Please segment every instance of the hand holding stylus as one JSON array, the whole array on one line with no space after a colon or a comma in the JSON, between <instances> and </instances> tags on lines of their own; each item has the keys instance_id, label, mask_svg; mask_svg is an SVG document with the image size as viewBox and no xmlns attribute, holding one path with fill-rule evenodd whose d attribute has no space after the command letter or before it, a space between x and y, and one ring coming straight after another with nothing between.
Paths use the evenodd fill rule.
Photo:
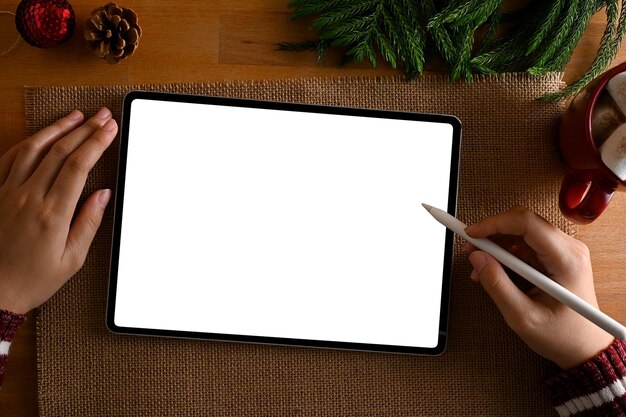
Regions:
<instances>
[{"instance_id":1,"label":"hand holding stylus","mask_svg":"<svg viewBox=\"0 0 626 417\"><path fill-rule=\"evenodd\" d=\"M499 262L487 253L479 250L473 244L467 244L464 248L469 253L473 271L470 278L480 283L497 305L507 323L531 349L565 369L579 365L609 346L614 339L611 335L566 305L536 287L525 293L513 283ZM596 298L589 250L585 244L569 236L536 214L521 206L505 212L491 216L466 228L465 232L471 237L490 239L597 309L598 305Z\"/></svg>"},{"instance_id":2,"label":"hand holding stylus","mask_svg":"<svg viewBox=\"0 0 626 417\"><path fill-rule=\"evenodd\" d=\"M98 190L88 198L72 222L78 200L84 188L88 173L111 143L117 132L117 125L108 109L103 108L96 115L85 122L82 112L75 111L16 145L0 156L0 308L16 313L23 314L42 304L58 291L69 278L81 268L100 223L111 194L110 190Z\"/></svg>"}]
</instances>

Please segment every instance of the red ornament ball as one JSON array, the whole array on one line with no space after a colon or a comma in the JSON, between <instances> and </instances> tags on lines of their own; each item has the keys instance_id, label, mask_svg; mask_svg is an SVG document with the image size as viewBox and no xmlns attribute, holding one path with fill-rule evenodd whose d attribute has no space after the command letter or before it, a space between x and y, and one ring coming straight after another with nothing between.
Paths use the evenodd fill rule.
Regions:
<instances>
[{"instance_id":1,"label":"red ornament ball","mask_svg":"<svg viewBox=\"0 0 626 417\"><path fill-rule=\"evenodd\" d=\"M67 40L72 36L75 26L75 17L74 12L70 4L65 0L23 0L18 6L16 13L16 25L17 29L24 40L35 47L46 48L58 46Z\"/></svg>"}]
</instances>

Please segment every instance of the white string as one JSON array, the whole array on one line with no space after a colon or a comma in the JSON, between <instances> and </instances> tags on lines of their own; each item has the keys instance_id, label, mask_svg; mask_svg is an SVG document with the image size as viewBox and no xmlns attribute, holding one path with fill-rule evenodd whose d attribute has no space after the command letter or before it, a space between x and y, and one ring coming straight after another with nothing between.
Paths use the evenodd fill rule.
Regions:
<instances>
[{"instance_id":1,"label":"white string","mask_svg":"<svg viewBox=\"0 0 626 417\"><path fill-rule=\"evenodd\" d=\"M21 38L21 37L18 32L18 34L15 40L11 46L7 49L1 52L0 53L0 57L5 55L11 52L18 44ZM9 11L1 10L0 11L0 15L2 14L6 14L10 15L15 16L15 13Z\"/></svg>"}]
</instances>

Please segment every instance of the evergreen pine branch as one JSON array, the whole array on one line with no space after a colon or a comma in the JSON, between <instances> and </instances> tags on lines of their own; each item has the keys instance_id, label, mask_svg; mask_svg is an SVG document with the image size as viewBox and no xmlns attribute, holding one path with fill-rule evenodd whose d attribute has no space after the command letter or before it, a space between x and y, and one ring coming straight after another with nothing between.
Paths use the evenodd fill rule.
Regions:
<instances>
[{"instance_id":1,"label":"evergreen pine branch","mask_svg":"<svg viewBox=\"0 0 626 417\"><path fill-rule=\"evenodd\" d=\"M340 7L345 2L342 0L293 0L288 4L288 8L292 8L296 9L291 18L294 20L300 19L314 15L322 14Z\"/></svg>"},{"instance_id":2,"label":"evergreen pine branch","mask_svg":"<svg viewBox=\"0 0 626 417\"><path fill-rule=\"evenodd\" d=\"M523 24L519 23L508 31L508 33L495 42L491 50L483 50L476 54L471 60L471 64L473 68L480 68L482 72L500 72L509 71L512 67L519 71L522 66L524 70L526 66L520 64L524 55L520 55L520 51L526 48L528 39L536 30L546 8L546 4L541 4L534 9L532 14L525 20Z\"/></svg>"},{"instance_id":3,"label":"evergreen pine branch","mask_svg":"<svg viewBox=\"0 0 626 417\"><path fill-rule=\"evenodd\" d=\"M438 14L429 22L429 26L436 25L449 24L451 28L469 27L474 29L483 24L500 5L503 0L470 0L459 7L455 8L447 8Z\"/></svg>"},{"instance_id":4,"label":"evergreen pine branch","mask_svg":"<svg viewBox=\"0 0 626 417\"><path fill-rule=\"evenodd\" d=\"M296 0L289 5L298 9L294 14L297 19L317 13L321 15L312 23L311 28L318 31L318 40L325 42L320 45L347 47L344 57L359 62L368 59L373 66L377 65L376 50L380 52L382 56L393 68L397 68L399 60L409 77L422 73L424 64L425 32L417 21L417 6L414 0L360 0L333 6L330 10L318 0ZM285 43L278 46L282 50L314 49L310 43L301 45Z\"/></svg>"},{"instance_id":5,"label":"evergreen pine branch","mask_svg":"<svg viewBox=\"0 0 626 417\"><path fill-rule=\"evenodd\" d=\"M481 44L476 53L481 54L488 50L492 48L496 40L496 36L497 32L499 26L503 15L499 7L494 12L489 18L487 22L487 29L483 38Z\"/></svg>"},{"instance_id":6,"label":"evergreen pine branch","mask_svg":"<svg viewBox=\"0 0 626 417\"><path fill-rule=\"evenodd\" d=\"M474 37L474 30L469 29L464 32L458 32L459 44L459 49L458 60L451 70L451 80L454 81L462 77L469 82L472 80L472 71L470 61Z\"/></svg>"},{"instance_id":7,"label":"evergreen pine branch","mask_svg":"<svg viewBox=\"0 0 626 417\"><path fill-rule=\"evenodd\" d=\"M391 66L394 70L397 66L397 61L396 54L390 43L387 39L377 28L374 33L376 44L383 57Z\"/></svg>"},{"instance_id":8,"label":"evergreen pine branch","mask_svg":"<svg viewBox=\"0 0 626 417\"><path fill-rule=\"evenodd\" d=\"M389 1L385 2L381 10L382 14L381 24L388 36L392 46L397 52L405 72L409 78L419 75L423 72L425 57L426 35L418 16L419 11L412 0L402 0L398 1Z\"/></svg>"},{"instance_id":9,"label":"evergreen pine branch","mask_svg":"<svg viewBox=\"0 0 626 417\"><path fill-rule=\"evenodd\" d=\"M619 49L622 39L626 30L626 2L622 3L621 11L618 11L618 0L605 0L606 8L607 24L600 45L598 52L588 71L576 81L570 84L565 88L558 92L544 95L540 99L546 101L551 101L560 100L564 98L577 93L600 74L605 69L616 54Z\"/></svg>"},{"instance_id":10,"label":"evergreen pine branch","mask_svg":"<svg viewBox=\"0 0 626 417\"><path fill-rule=\"evenodd\" d=\"M423 55L426 57L430 55L430 52L436 49L433 41L428 32L426 26L431 17L432 17L437 13L438 7L435 3L436 0L400 0L400 7L406 8L411 21L415 21L419 23L419 28L420 34L423 38L422 42L424 46L423 49Z\"/></svg>"},{"instance_id":11,"label":"evergreen pine branch","mask_svg":"<svg viewBox=\"0 0 626 417\"><path fill-rule=\"evenodd\" d=\"M586 28L589 22L596 11L596 4L592 1L583 1L579 6L579 11L580 21L575 25L571 29L567 39L564 43L564 47L561 50L552 60L551 64L548 65L547 71L562 71L568 63L571 56L580 39L583 35Z\"/></svg>"},{"instance_id":12,"label":"evergreen pine branch","mask_svg":"<svg viewBox=\"0 0 626 417\"><path fill-rule=\"evenodd\" d=\"M449 32L443 28L438 26L434 26L429 29L429 33L439 53L446 63L451 67L453 66L457 55L455 44L452 40Z\"/></svg>"},{"instance_id":13,"label":"evergreen pine branch","mask_svg":"<svg viewBox=\"0 0 626 417\"><path fill-rule=\"evenodd\" d=\"M316 50L318 62L322 61L329 47L344 47L342 62L367 60L375 67L381 57L393 68L401 67L409 78L421 74L430 49L435 49L450 68L451 80L462 78L470 81L472 72L483 73L525 71L535 75L564 68L571 56L593 14L602 7L606 7L607 23L596 57L586 73L565 89L543 99L559 99L577 91L604 70L616 54L626 31L626 0L619 6L618 0L533 0L523 8L506 14L501 11L502 0L292 0L288 6L293 9L292 19L313 18L311 29L317 31L317 39L313 41L277 44L278 49L287 51ZM486 32L480 45L474 45L474 34L479 27ZM499 30L500 24L507 21L514 25L501 35Z\"/></svg>"},{"instance_id":14,"label":"evergreen pine branch","mask_svg":"<svg viewBox=\"0 0 626 417\"><path fill-rule=\"evenodd\" d=\"M332 45L339 46L343 46L349 43L360 41L364 37L369 34L377 16L373 13L368 15L354 17L346 20L335 26L329 27L319 32L319 39L330 41ZM338 42L334 42L340 39L342 40Z\"/></svg>"},{"instance_id":15,"label":"evergreen pine branch","mask_svg":"<svg viewBox=\"0 0 626 417\"><path fill-rule=\"evenodd\" d=\"M328 43L324 41L318 40L317 45L317 64L320 65L323 63L325 58L327 49L328 47Z\"/></svg>"},{"instance_id":16,"label":"evergreen pine branch","mask_svg":"<svg viewBox=\"0 0 626 417\"><path fill-rule=\"evenodd\" d=\"M315 20L311 26L312 29L321 30L340 24L346 20L370 13L372 8L376 6L378 0L367 0L360 3L356 3L341 7L334 10L328 11Z\"/></svg>"},{"instance_id":17,"label":"evergreen pine branch","mask_svg":"<svg viewBox=\"0 0 626 417\"><path fill-rule=\"evenodd\" d=\"M620 16L618 21L618 25L613 39L615 52L619 50L624 35L626 31L626 4L622 3L622 7L620 12ZM617 0L615 0L615 7L617 7ZM611 0L606 0L609 1Z\"/></svg>"},{"instance_id":18,"label":"evergreen pine branch","mask_svg":"<svg viewBox=\"0 0 626 417\"><path fill-rule=\"evenodd\" d=\"M474 40L474 33L477 28L489 19L491 15L497 12L502 0L471 0L459 6L457 2L452 2L429 21L427 25L440 53L451 69L451 81L462 77L468 80L472 80L472 65L470 61Z\"/></svg>"},{"instance_id":19,"label":"evergreen pine branch","mask_svg":"<svg viewBox=\"0 0 626 417\"><path fill-rule=\"evenodd\" d=\"M328 29L324 32L320 32L320 38L327 37L327 39L334 39L330 45L340 45L344 46L355 45L346 52L346 56L352 56L355 62L362 62L366 57L375 69L377 65L377 60L373 45L377 40L379 32L377 25L381 14L382 4L380 0L376 3L376 8L370 11L368 15L358 18L354 18L352 25L361 25L362 31L351 38L349 34L352 32L349 25L347 32L345 26L340 26L334 29ZM389 55L388 51L382 51L383 56L391 57L393 62L392 66L395 68L395 54ZM389 45L385 42L385 46Z\"/></svg>"},{"instance_id":20,"label":"evergreen pine branch","mask_svg":"<svg viewBox=\"0 0 626 417\"><path fill-rule=\"evenodd\" d=\"M382 17L381 22L382 29L388 34L389 42L389 49L392 49L397 52L399 60L403 63L408 60L407 55L410 49L405 38L404 33L403 21L392 15L393 11L389 10L388 4L384 4L381 10ZM390 65L394 68L396 68L395 53L394 54L394 63ZM406 71L406 64L403 65Z\"/></svg>"},{"instance_id":21,"label":"evergreen pine branch","mask_svg":"<svg viewBox=\"0 0 626 417\"><path fill-rule=\"evenodd\" d=\"M467 4L474 3L475 5L475 9L461 17L449 23L453 27L468 27L475 30L489 19L489 18L501 5L504 0L472 0Z\"/></svg>"},{"instance_id":22,"label":"evergreen pine branch","mask_svg":"<svg viewBox=\"0 0 626 417\"><path fill-rule=\"evenodd\" d=\"M426 27L427 20L431 15L425 13L433 7L432 0L424 0L417 2L414 0L401 0L398 2L390 2L395 7L396 13L403 22L404 32L410 49L409 60L410 64L406 67L410 69L407 74L409 78L419 75L423 72L427 54L429 48ZM406 11L405 19L402 18L402 10ZM417 3L422 4L419 8Z\"/></svg>"},{"instance_id":23,"label":"evergreen pine branch","mask_svg":"<svg viewBox=\"0 0 626 417\"><path fill-rule=\"evenodd\" d=\"M371 64L373 68L376 68L377 64L377 59L372 45L373 41L373 35L371 35L367 42L364 45L364 49L367 57Z\"/></svg>"},{"instance_id":24,"label":"evergreen pine branch","mask_svg":"<svg viewBox=\"0 0 626 417\"><path fill-rule=\"evenodd\" d=\"M520 47L524 46L524 40L530 30L524 27L517 30L494 45L492 49L476 55L471 59L471 65L476 68L481 68L483 72L503 72L510 68L514 64L520 62L520 57L517 53Z\"/></svg>"},{"instance_id":25,"label":"evergreen pine branch","mask_svg":"<svg viewBox=\"0 0 626 417\"><path fill-rule=\"evenodd\" d=\"M365 42L360 42L360 43L347 50L345 54L345 58L343 64L348 63L346 62L353 61L359 63L365 59Z\"/></svg>"},{"instance_id":26,"label":"evergreen pine branch","mask_svg":"<svg viewBox=\"0 0 626 417\"><path fill-rule=\"evenodd\" d=\"M447 2L446 6L437 13L435 15L431 16L427 24L427 29L432 30L430 29L437 28L441 28L447 15L455 12L460 6L462 0L451 0ZM436 11L436 6L434 10L430 11Z\"/></svg>"},{"instance_id":27,"label":"evergreen pine branch","mask_svg":"<svg viewBox=\"0 0 626 417\"><path fill-rule=\"evenodd\" d=\"M415 6L419 7L419 14L424 18L420 21L425 25L431 17L435 16L437 8L433 0L408 0L408 2ZM403 1L403 3L407 3L407 1Z\"/></svg>"},{"instance_id":28,"label":"evergreen pine branch","mask_svg":"<svg viewBox=\"0 0 626 417\"><path fill-rule=\"evenodd\" d=\"M298 42L294 43L288 42L284 42L276 44L277 50L281 51L292 52L315 51L317 52L317 58L316 60L318 64L321 64L324 60L326 54L327 46L328 48L327 42L320 40L310 40L308 41Z\"/></svg>"},{"instance_id":29,"label":"evergreen pine branch","mask_svg":"<svg viewBox=\"0 0 626 417\"><path fill-rule=\"evenodd\" d=\"M555 25L567 0L554 0L550 6L548 11L538 26L537 30L530 40L526 51L526 55L529 55L536 50L539 45L544 42L545 39L548 34Z\"/></svg>"},{"instance_id":30,"label":"evergreen pine branch","mask_svg":"<svg viewBox=\"0 0 626 417\"><path fill-rule=\"evenodd\" d=\"M554 27L550 35L551 40L538 55L534 61L532 67L528 69L528 72L534 75L542 75L541 69L547 67L547 63L551 62L563 47L571 28L573 28L578 17L579 8L578 7L579 1L587 2L593 4L587 0L571 0L565 7L562 12L560 19L560 24Z\"/></svg>"}]
</instances>

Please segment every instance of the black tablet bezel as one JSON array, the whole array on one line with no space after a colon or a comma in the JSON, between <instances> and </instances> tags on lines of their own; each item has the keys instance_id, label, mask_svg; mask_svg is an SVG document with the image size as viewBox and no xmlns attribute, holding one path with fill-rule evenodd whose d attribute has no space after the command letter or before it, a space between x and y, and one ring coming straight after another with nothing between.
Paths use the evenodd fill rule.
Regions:
<instances>
[{"instance_id":1,"label":"black tablet bezel","mask_svg":"<svg viewBox=\"0 0 626 417\"><path fill-rule=\"evenodd\" d=\"M270 344L292 346L340 349L394 353L428 355L439 355L446 349L453 245L454 236L450 230L446 230L444 261L440 308L438 343L435 347L415 347L282 338L154 329L123 327L117 326L114 321L123 205L129 125L132 101L137 99L191 103L317 113L432 122L450 124L453 128L453 140L451 156L448 205L447 212L456 216L456 210L461 139L461 121L453 116L445 115L351 108L227 98L142 91L131 91L124 98L120 140L118 171L114 209L114 218L106 320L106 326L110 331L120 334L196 339L236 342Z\"/></svg>"}]
</instances>

